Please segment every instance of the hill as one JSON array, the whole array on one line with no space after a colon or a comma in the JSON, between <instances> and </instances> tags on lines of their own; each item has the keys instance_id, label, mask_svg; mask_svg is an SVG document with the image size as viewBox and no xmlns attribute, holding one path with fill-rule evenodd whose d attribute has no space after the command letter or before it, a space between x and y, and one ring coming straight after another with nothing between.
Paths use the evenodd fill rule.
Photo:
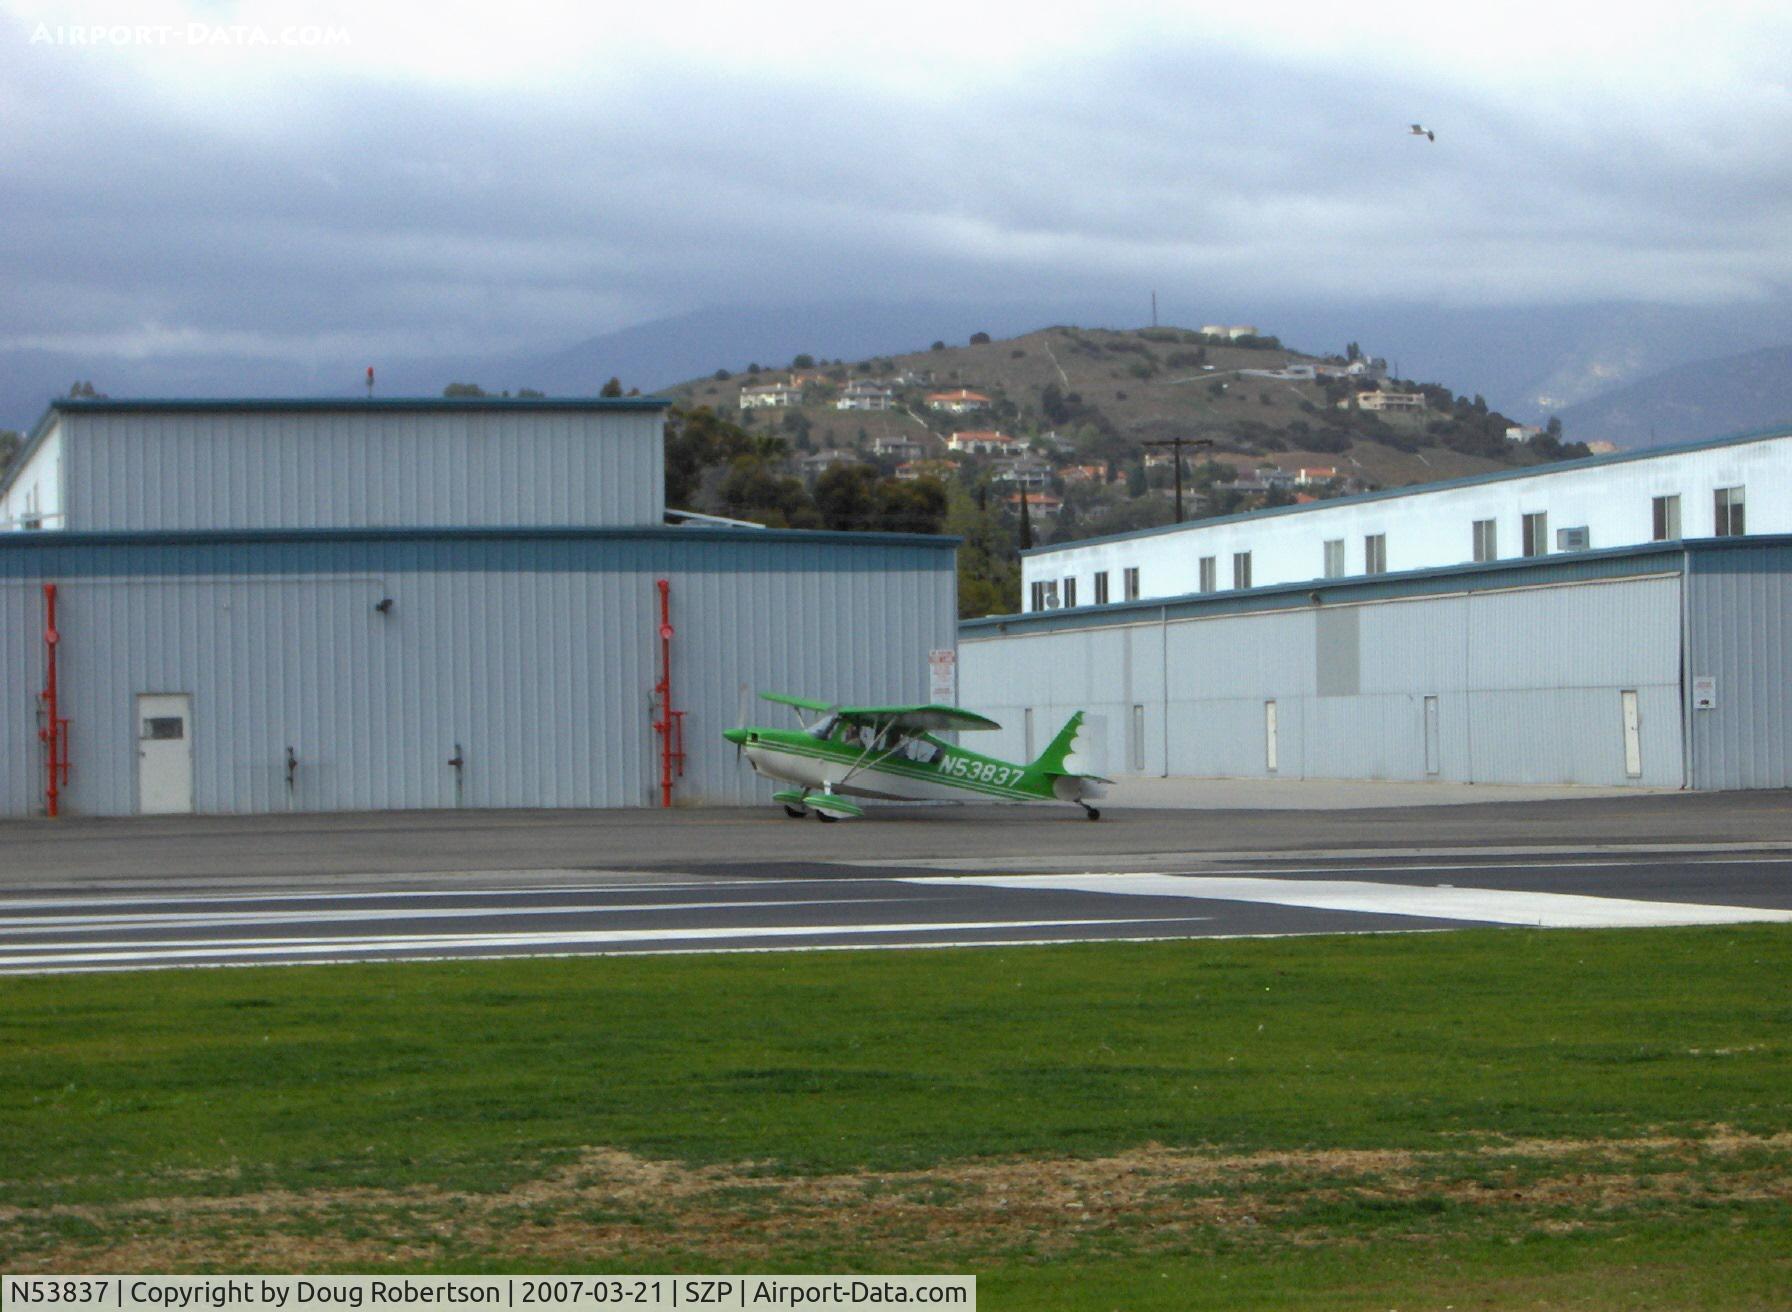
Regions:
<instances>
[{"instance_id":1,"label":"hill","mask_svg":"<svg viewBox=\"0 0 1792 1312\"><path fill-rule=\"evenodd\" d=\"M946 438L960 430L993 430L1027 442L1030 453L1050 463L1060 483L1067 468L1101 463L1105 484L1141 462L1145 442L1175 437L1208 439L1219 463L1245 476L1258 469L1269 480L1307 467L1337 470L1335 491L1428 482L1530 463L1571 452L1551 442L1511 443L1503 435L1513 421L1442 386L1389 380L1381 361L1304 355L1267 336L1229 340L1178 327L1119 331L1058 326L1003 340L979 334L970 343L848 362L797 356L790 368L752 365L740 375L723 371L667 389L683 406L709 406L758 432L786 437L800 454L837 450L871 458L907 438L920 449L904 459L948 458ZM781 386L800 392L800 404L768 406L740 408L744 390ZM890 409L844 409L848 389L888 388ZM928 397L968 389L977 410L942 409ZM1390 392L1422 399L1422 407L1407 411L1373 409ZM960 476L983 466L961 461Z\"/></svg>"},{"instance_id":2,"label":"hill","mask_svg":"<svg viewBox=\"0 0 1792 1312\"><path fill-rule=\"evenodd\" d=\"M1792 421L1792 346L1779 346L1675 367L1560 411L1565 430L1582 440L1607 440L1635 449L1710 438Z\"/></svg>"}]
</instances>

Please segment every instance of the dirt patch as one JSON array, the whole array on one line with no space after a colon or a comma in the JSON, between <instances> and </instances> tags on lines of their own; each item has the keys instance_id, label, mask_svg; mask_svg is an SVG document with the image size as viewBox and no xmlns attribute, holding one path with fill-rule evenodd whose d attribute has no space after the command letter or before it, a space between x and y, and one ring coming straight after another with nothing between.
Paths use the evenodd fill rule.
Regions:
<instances>
[{"instance_id":1,"label":"dirt patch","mask_svg":"<svg viewBox=\"0 0 1792 1312\"><path fill-rule=\"evenodd\" d=\"M1439 1150L1289 1150L1242 1154L1148 1146L1103 1158L967 1160L915 1171L778 1175L761 1162L692 1167L603 1147L508 1191L477 1195L433 1189L278 1191L217 1197L167 1197L100 1205L0 1210L0 1233L10 1270L116 1270L377 1268L473 1254L568 1263L672 1252L719 1263L756 1261L806 1249L871 1252L897 1265L1009 1252L1047 1256L1105 1240L1139 1253L1186 1245L1197 1231L1236 1242L1306 1243L1359 1232L1432 1238L1467 1216L1552 1232L1601 1225L1633 1208L1673 1209L1792 1199L1792 1133L1761 1137L1715 1126L1697 1137L1503 1141Z\"/></svg>"}]
</instances>

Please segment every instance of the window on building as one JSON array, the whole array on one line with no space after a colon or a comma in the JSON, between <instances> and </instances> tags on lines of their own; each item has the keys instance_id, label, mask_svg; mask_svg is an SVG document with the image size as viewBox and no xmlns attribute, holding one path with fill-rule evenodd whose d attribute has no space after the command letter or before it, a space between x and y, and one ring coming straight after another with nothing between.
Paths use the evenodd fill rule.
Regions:
<instances>
[{"instance_id":1,"label":"window on building","mask_svg":"<svg viewBox=\"0 0 1792 1312\"><path fill-rule=\"evenodd\" d=\"M1109 604L1109 577L1107 571L1099 571L1094 576L1094 604L1099 605Z\"/></svg>"},{"instance_id":2,"label":"window on building","mask_svg":"<svg viewBox=\"0 0 1792 1312\"><path fill-rule=\"evenodd\" d=\"M1547 512L1535 512L1522 515L1522 554L1526 557L1540 556L1548 553L1547 524Z\"/></svg>"},{"instance_id":3,"label":"window on building","mask_svg":"<svg viewBox=\"0 0 1792 1312\"><path fill-rule=\"evenodd\" d=\"M1232 564L1232 584L1235 589L1246 589L1252 587L1252 571L1251 552L1234 552Z\"/></svg>"},{"instance_id":4,"label":"window on building","mask_svg":"<svg viewBox=\"0 0 1792 1312\"><path fill-rule=\"evenodd\" d=\"M1673 541L1681 539L1680 497L1675 495L1653 497L1652 512L1652 536L1655 541Z\"/></svg>"},{"instance_id":5,"label":"window on building","mask_svg":"<svg viewBox=\"0 0 1792 1312\"><path fill-rule=\"evenodd\" d=\"M1063 580L1062 589L1063 605L1067 608L1075 607L1077 603L1077 580L1073 577L1068 577Z\"/></svg>"},{"instance_id":6,"label":"window on building","mask_svg":"<svg viewBox=\"0 0 1792 1312\"><path fill-rule=\"evenodd\" d=\"M1030 585L1030 602L1029 609L1033 611L1043 610L1045 606L1045 583L1035 581Z\"/></svg>"},{"instance_id":7,"label":"window on building","mask_svg":"<svg viewBox=\"0 0 1792 1312\"><path fill-rule=\"evenodd\" d=\"M1373 534L1364 537L1365 574L1378 574L1385 573L1387 569L1386 558L1386 534Z\"/></svg>"},{"instance_id":8,"label":"window on building","mask_svg":"<svg viewBox=\"0 0 1792 1312\"><path fill-rule=\"evenodd\" d=\"M1497 559L1496 521L1492 519L1474 521L1472 525L1473 549L1473 559L1476 563L1493 561Z\"/></svg>"},{"instance_id":9,"label":"window on building","mask_svg":"<svg viewBox=\"0 0 1792 1312\"><path fill-rule=\"evenodd\" d=\"M1323 543L1323 576L1327 578L1343 578L1345 571L1344 542L1341 538L1337 540L1328 540Z\"/></svg>"},{"instance_id":10,"label":"window on building","mask_svg":"<svg viewBox=\"0 0 1792 1312\"><path fill-rule=\"evenodd\" d=\"M1140 572L1138 567L1129 567L1124 569L1123 575L1124 599L1129 601L1139 599L1140 595Z\"/></svg>"},{"instance_id":11,"label":"window on building","mask_svg":"<svg viewBox=\"0 0 1792 1312\"><path fill-rule=\"evenodd\" d=\"M1212 593L1217 591L1217 578L1216 557L1206 556L1199 559L1199 592L1204 593Z\"/></svg>"},{"instance_id":12,"label":"window on building","mask_svg":"<svg viewBox=\"0 0 1792 1312\"><path fill-rule=\"evenodd\" d=\"M1744 486L1717 489L1715 493L1715 536L1737 536L1745 534L1744 503Z\"/></svg>"}]
</instances>

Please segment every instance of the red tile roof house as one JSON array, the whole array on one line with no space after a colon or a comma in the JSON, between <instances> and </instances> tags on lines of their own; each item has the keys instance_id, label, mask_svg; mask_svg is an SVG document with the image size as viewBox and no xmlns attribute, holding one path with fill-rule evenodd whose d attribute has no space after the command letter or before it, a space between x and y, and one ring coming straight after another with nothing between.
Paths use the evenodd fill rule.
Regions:
<instances>
[{"instance_id":1,"label":"red tile roof house","mask_svg":"<svg viewBox=\"0 0 1792 1312\"><path fill-rule=\"evenodd\" d=\"M954 432L947 440L947 446L950 451L978 454L1013 454L1025 448L1025 444L1013 437L991 430L965 430Z\"/></svg>"},{"instance_id":2,"label":"red tile roof house","mask_svg":"<svg viewBox=\"0 0 1792 1312\"><path fill-rule=\"evenodd\" d=\"M931 409L956 413L965 413L987 409L991 405L990 397L962 388L951 391L929 393L926 398L926 403Z\"/></svg>"},{"instance_id":3,"label":"red tile roof house","mask_svg":"<svg viewBox=\"0 0 1792 1312\"><path fill-rule=\"evenodd\" d=\"M1034 492L1022 493L1017 492L1007 497L1006 501L1009 507L1018 512L1024 494L1030 514L1045 515L1056 515L1061 509L1063 503L1061 498L1049 493Z\"/></svg>"}]
</instances>

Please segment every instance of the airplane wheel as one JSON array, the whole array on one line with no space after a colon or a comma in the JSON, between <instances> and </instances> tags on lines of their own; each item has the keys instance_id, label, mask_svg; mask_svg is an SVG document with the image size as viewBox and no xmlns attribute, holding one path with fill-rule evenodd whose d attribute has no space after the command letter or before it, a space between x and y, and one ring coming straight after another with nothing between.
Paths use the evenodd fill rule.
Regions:
<instances>
[{"instance_id":1,"label":"airplane wheel","mask_svg":"<svg viewBox=\"0 0 1792 1312\"><path fill-rule=\"evenodd\" d=\"M783 809L785 813L789 818L796 819L802 819L807 815L807 811L784 803Z\"/></svg>"},{"instance_id":2,"label":"airplane wheel","mask_svg":"<svg viewBox=\"0 0 1792 1312\"><path fill-rule=\"evenodd\" d=\"M825 812L820 810L816 810L815 814L818 820L824 823L832 824L837 822L838 817L830 815Z\"/></svg>"},{"instance_id":3,"label":"airplane wheel","mask_svg":"<svg viewBox=\"0 0 1792 1312\"><path fill-rule=\"evenodd\" d=\"M1087 819L1091 821L1099 821L1101 817L1101 813L1099 809L1092 807L1086 807Z\"/></svg>"}]
</instances>

